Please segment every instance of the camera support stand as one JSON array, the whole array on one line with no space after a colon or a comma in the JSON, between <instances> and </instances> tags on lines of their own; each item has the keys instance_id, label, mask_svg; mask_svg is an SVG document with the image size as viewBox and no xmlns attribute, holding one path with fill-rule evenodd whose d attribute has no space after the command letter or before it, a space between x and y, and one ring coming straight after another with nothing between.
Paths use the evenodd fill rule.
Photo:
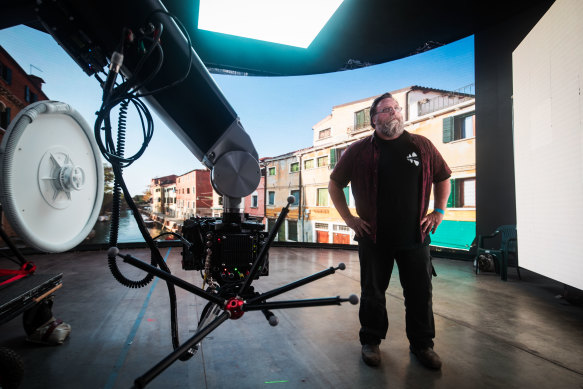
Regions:
<instances>
[{"instance_id":1,"label":"camera support stand","mask_svg":"<svg viewBox=\"0 0 583 389\"><path fill-rule=\"evenodd\" d=\"M266 300L334 273L338 270L344 270L345 266L342 262L336 268L332 267L291 283L264 293L257 293L247 300L243 297L247 294L257 273L263 266L269 248L274 239L276 234L289 211L289 207L294 200L293 196L289 196L287 205L283 208L258 256L253 263L251 270L244 280L236 296L227 298L219 293L211 293L169 273L151 265L129 254L120 254L117 248L112 248L117 256L121 257L125 262L160 278L170 283L205 299L221 308L223 312L219 314L208 324L201 322L204 327L198 329L197 333L177 348L144 374L134 381L134 388L143 388L150 382L184 354L189 353L191 349L224 322L228 319L236 320L243 316L245 312L261 310L272 325L278 324L270 319L273 315L267 309L280 309L334 305L339 305L343 302L349 302L354 305L358 303L358 298L355 294L345 298L336 297L270 302Z\"/></svg>"}]
</instances>

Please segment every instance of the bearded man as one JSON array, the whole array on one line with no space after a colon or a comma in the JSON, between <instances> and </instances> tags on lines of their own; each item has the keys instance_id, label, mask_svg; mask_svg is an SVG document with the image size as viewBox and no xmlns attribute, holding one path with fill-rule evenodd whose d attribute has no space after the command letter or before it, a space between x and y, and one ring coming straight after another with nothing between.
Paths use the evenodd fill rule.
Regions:
<instances>
[{"instance_id":1,"label":"bearded man","mask_svg":"<svg viewBox=\"0 0 583 389\"><path fill-rule=\"evenodd\" d=\"M367 365L377 366L381 363L380 343L386 336L389 327L385 295L390 279L394 263L397 263L406 306L406 332L410 345L410 350L424 366L433 369L441 369L442 361L433 349L435 332L432 304L432 277L435 273L429 252L430 232L434 233L444 217L444 211L450 191L449 179L451 171L437 149L427 138L405 131L401 108L389 92L374 99L370 111L370 123L375 130L373 134L352 144L342 155L330 176L329 192L334 205L348 227L354 230L359 250L361 289L359 316L361 327L359 334L362 350L362 359ZM350 182L358 216L352 215L348 207L343 190ZM432 212L428 213L432 186L434 191L434 204Z\"/></svg>"}]
</instances>

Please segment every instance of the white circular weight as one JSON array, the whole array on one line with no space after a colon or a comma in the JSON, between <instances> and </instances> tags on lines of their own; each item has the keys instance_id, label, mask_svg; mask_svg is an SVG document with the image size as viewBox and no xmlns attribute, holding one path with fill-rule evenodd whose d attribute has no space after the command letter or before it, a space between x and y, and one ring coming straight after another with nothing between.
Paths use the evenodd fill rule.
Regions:
<instances>
[{"instance_id":1,"label":"white circular weight","mask_svg":"<svg viewBox=\"0 0 583 389\"><path fill-rule=\"evenodd\" d=\"M80 114L67 104L55 101L41 101L28 106L19 113L10 124L0 146L0 199L6 216L16 233L30 246L45 252L61 252L69 250L81 243L92 229L98 217L103 198L104 176L100 153L91 128Z\"/></svg>"},{"instance_id":2,"label":"white circular weight","mask_svg":"<svg viewBox=\"0 0 583 389\"><path fill-rule=\"evenodd\" d=\"M244 197L252 193L258 186L261 177L259 163L251 154L245 151L230 151L221 156L213 167L211 178L213 186L220 194L231 197Z\"/></svg>"}]
</instances>

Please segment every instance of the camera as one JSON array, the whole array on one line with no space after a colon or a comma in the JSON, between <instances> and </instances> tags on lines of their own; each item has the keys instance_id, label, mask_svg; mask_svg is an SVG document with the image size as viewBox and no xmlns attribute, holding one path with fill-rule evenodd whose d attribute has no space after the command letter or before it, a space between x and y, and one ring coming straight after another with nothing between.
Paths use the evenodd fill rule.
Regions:
<instances>
[{"instance_id":1,"label":"camera","mask_svg":"<svg viewBox=\"0 0 583 389\"><path fill-rule=\"evenodd\" d=\"M263 224L245 214L225 214L221 218L213 217L195 217L185 220L182 230L182 235L190 244L183 244L182 261L182 269L187 270L204 270L203 278L207 279L209 277L220 285L242 281L249 273L255 260L258 256L262 247L266 244L267 233ZM269 271L268 256L258 270L256 278L268 275Z\"/></svg>"}]
</instances>

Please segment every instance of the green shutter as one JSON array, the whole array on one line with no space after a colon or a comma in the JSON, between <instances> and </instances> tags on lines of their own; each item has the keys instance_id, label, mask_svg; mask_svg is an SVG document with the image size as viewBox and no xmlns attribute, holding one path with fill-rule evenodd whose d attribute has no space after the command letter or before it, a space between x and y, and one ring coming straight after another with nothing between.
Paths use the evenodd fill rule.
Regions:
<instances>
[{"instance_id":1,"label":"green shutter","mask_svg":"<svg viewBox=\"0 0 583 389\"><path fill-rule=\"evenodd\" d=\"M456 207L457 197L457 180L453 179L451 179L451 190L447 203L447 208L454 208Z\"/></svg>"},{"instance_id":2,"label":"green shutter","mask_svg":"<svg viewBox=\"0 0 583 389\"><path fill-rule=\"evenodd\" d=\"M334 149L330 149L330 167L333 168L335 167L336 161L336 157L337 153L336 152L337 150L333 148Z\"/></svg>"},{"instance_id":3,"label":"green shutter","mask_svg":"<svg viewBox=\"0 0 583 389\"><path fill-rule=\"evenodd\" d=\"M347 205L351 206L350 205L350 195L349 193L350 189L348 186L343 188L344 193Z\"/></svg>"},{"instance_id":4,"label":"green shutter","mask_svg":"<svg viewBox=\"0 0 583 389\"><path fill-rule=\"evenodd\" d=\"M290 194L295 197L294 203L293 201L292 205L295 206L299 205L300 197L300 190L292 190Z\"/></svg>"},{"instance_id":5,"label":"green shutter","mask_svg":"<svg viewBox=\"0 0 583 389\"><path fill-rule=\"evenodd\" d=\"M454 117L447 117L443 119L443 143L448 143L454 140Z\"/></svg>"},{"instance_id":6,"label":"green shutter","mask_svg":"<svg viewBox=\"0 0 583 389\"><path fill-rule=\"evenodd\" d=\"M278 241L283 241L287 240L285 238L286 233L284 232L286 231L285 226L285 222L283 222L280 226L279 230L278 231Z\"/></svg>"}]
</instances>

